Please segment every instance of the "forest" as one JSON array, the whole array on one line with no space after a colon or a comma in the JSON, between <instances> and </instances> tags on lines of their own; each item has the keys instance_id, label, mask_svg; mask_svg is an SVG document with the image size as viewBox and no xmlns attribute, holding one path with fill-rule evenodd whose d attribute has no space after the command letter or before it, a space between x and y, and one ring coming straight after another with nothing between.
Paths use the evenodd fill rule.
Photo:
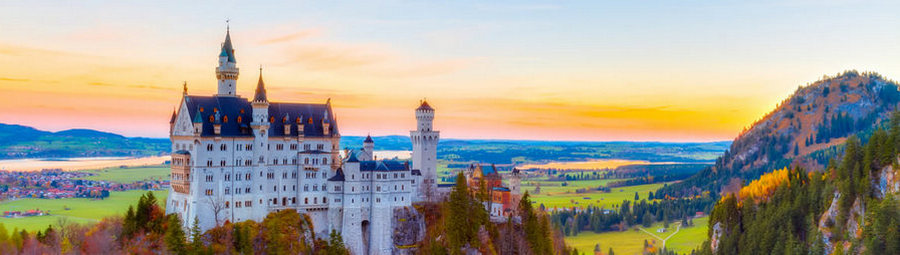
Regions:
<instances>
[{"instance_id":1,"label":"forest","mask_svg":"<svg viewBox=\"0 0 900 255\"><path fill-rule=\"evenodd\" d=\"M897 153L900 148L900 113L894 112L887 129L876 129L865 142L855 135L850 137L845 144L843 157L834 158L826 169L809 171L799 166L770 173L744 188L736 195L732 193L722 198L716 205L711 214L710 229L711 238L701 252L707 254L748 254L771 253L800 254L820 254L834 252L838 254L900 254L900 208L897 201L897 193L883 186L882 171L896 171Z\"/></svg>"}]
</instances>

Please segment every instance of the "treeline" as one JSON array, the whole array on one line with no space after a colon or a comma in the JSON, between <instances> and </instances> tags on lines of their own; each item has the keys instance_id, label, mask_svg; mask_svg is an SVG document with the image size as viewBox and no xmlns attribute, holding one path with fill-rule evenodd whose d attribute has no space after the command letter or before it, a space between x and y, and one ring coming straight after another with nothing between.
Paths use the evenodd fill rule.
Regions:
<instances>
[{"instance_id":1,"label":"treeline","mask_svg":"<svg viewBox=\"0 0 900 255\"><path fill-rule=\"evenodd\" d=\"M844 156L833 160L825 171L808 172L801 168L792 168L782 177L760 178L765 179L788 179L775 184L774 191L754 192L768 195L763 199L756 199L752 196L737 197L733 195L726 196L716 205L711 215L710 228L714 241L704 246L704 253L713 253L710 244L716 247L715 252L719 254L748 254L771 253L820 254L832 251L836 253L900 254L900 208L895 194L887 193L881 187L880 171L891 165L897 166L896 156L900 148L900 114L894 113L889 125L890 130L876 129L864 146L857 136L851 136L844 145ZM824 216L835 197L834 191L838 193L835 210ZM819 224L820 216L824 217L824 224ZM769 175L783 175L780 171ZM854 210L853 206L860 206L861 210Z\"/></svg>"},{"instance_id":2,"label":"treeline","mask_svg":"<svg viewBox=\"0 0 900 255\"><path fill-rule=\"evenodd\" d=\"M326 239L314 236L313 226L309 218L292 210L284 210L271 213L261 222L248 221L235 224L227 223L202 233L196 223L185 232L180 218L174 214L165 214L152 192L148 192L139 199L137 206L130 206L125 216L105 218L97 223L88 225L77 224L62 220L42 231L32 232L17 229L9 233L0 223L0 254L260 254L349 254L338 234L334 232Z\"/></svg>"},{"instance_id":3,"label":"treeline","mask_svg":"<svg viewBox=\"0 0 900 255\"><path fill-rule=\"evenodd\" d=\"M637 225L648 227L657 222L664 222L666 227L671 222L680 221L688 226L697 212L705 212L711 210L715 202L709 195L690 199L686 198L666 200L655 200L651 202L644 200L634 202L627 200L615 208L607 209L591 206L584 209L563 210L552 213L550 217L553 224L559 226L565 236L574 236L583 231L591 231L597 233L612 231L623 231Z\"/></svg>"},{"instance_id":4,"label":"treeline","mask_svg":"<svg viewBox=\"0 0 900 255\"><path fill-rule=\"evenodd\" d=\"M508 217L504 223L492 223L484 205L489 198L484 192L471 192L464 177L461 172L456 178L455 186L449 195L449 199L446 203L435 204L430 208L423 208L428 229L428 233L419 250L418 254L471 254L475 252L483 254L569 254L574 252L567 248L560 233L554 228L544 212L534 209L528 193L524 194L518 204L517 210L512 217Z\"/></svg>"}]
</instances>

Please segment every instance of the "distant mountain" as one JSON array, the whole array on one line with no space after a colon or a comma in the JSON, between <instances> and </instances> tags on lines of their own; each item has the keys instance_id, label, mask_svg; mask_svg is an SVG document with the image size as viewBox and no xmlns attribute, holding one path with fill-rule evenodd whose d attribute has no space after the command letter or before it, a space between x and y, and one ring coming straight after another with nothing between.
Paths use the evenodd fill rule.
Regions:
<instances>
[{"instance_id":1,"label":"distant mountain","mask_svg":"<svg viewBox=\"0 0 900 255\"><path fill-rule=\"evenodd\" d=\"M672 185L660 190L661 195L691 195L706 191L721 192L723 187L740 188L741 181L748 182L767 172L794 164L820 168L827 160L840 153L840 145L852 134L870 134L875 128L882 127L884 123L896 109L900 96L897 83L886 79L876 73L860 73L856 71L847 71L833 77L827 77L808 85L799 87L793 94L783 101L771 112L767 114L739 135L724 154L716 160L715 165L678 184Z\"/></svg>"},{"instance_id":2,"label":"distant mountain","mask_svg":"<svg viewBox=\"0 0 900 255\"><path fill-rule=\"evenodd\" d=\"M25 126L4 124L0 123L0 159L25 158L87 157L122 156L150 156L163 154L169 151L170 143L169 139L145 138L130 138L116 134L86 129L73 129L56 132L44 131Z\"/></svg>"}]
</instances>

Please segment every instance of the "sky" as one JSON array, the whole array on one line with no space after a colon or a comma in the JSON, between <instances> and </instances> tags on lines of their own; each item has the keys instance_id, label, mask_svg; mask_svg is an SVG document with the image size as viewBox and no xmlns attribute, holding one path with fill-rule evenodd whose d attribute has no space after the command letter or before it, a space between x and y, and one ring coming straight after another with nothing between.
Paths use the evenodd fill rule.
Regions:
<instances>
[{"instance_id":1,"label":"sky","mask_svg":"<svg viewBox=\"0 0 900 255\"><path fill-rule=\"evenodd\" d=\"M270 101L323 103L330 97L343 135L404 135L415 126L414 110L423 98L436 108L435 128L446 138L621 141L728 141L794 91L797 87L849 69L878 72L891 79L900 78L900 4L896 1L781 1L251 1L0 1L0 123L23 124L46 130L90 128L131 136L168 137L168 119L181 98L182 82L187 82L190 95L211 95L216 92L215 67L228 18L240 73L237 94L251 98L262 65Z\"/></svg>"}]
</instances>

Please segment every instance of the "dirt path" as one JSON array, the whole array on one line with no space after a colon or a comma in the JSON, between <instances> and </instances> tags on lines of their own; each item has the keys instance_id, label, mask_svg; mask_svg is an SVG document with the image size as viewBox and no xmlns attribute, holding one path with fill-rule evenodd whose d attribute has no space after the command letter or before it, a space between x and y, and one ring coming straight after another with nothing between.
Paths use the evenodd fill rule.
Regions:
<instances>
[{"instance_id":1,"label":"dirt path","mask_svg":"<svg viewBox=\"0 0 900 255\"><path fill-rule=\"evenodd\" d=\"M648 231L643 228L638 228L642 231L648 234L661 241L662 241L662 248L665 248L667 240L669 239L680 231L680 229L681 223L676 223L676 231L675 231L669 235L664 239Z\"/></svg>"}]
</instances>

